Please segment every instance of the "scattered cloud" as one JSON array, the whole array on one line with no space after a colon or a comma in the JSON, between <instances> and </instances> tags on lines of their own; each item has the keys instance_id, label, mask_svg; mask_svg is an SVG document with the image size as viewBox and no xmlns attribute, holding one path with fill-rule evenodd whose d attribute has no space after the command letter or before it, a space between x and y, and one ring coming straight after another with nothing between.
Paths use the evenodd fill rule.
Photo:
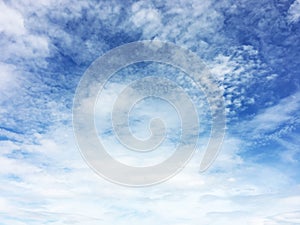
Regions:
<instances>
[{"instance_id":1,"label":"scattered cloud","mask_svg":"<svg viewBox=\"0 0 300 225\"><path fill-rule=\"evenodd\" d=\"M295 179L295 174L281 168L287 165L299 166L298 138L300 98L297 79L299 69L296 65L299 34L295 27L299 20L299 1L284 4L286 13L280 11L279 6L268 1L198 1L148 1L130 2L112 1L108 2L46 1L5 1L0 3L0 44L1 48L0 63L0 165L0 224L21 224L153 224L159 222L163 224L215 224L299 224L299 181ZM131 189L112 184L97 176L85 163L75 145L71 122L72 116L71 112L73 96L80 77L91 62L112 48L128 42L147 39L170 41L193 51L203 59L218 82L219 87L224 89L228 118L228 128L222 151L211 168L204 173L198 172L209 131L209 110L204 98L184 74L173 75L175 71L158 65L143 65L145 73L129 68L116 76L103 92L101 101L96 108L99 118L96 122L99 127L111 128L108 120L101 120L110 116L110 108L114 100L127 84L138 78L152 74L163 75L179 83L192 98L198 107L202 131L197 152L185 169L176 176L161 185L138 189ZM147 135L147 121L162 109L161 115L175 125L176 115L170 113L171 109L152 101L137 106L131 115L134 119L132 130L140 136ZM128 163L144 164L156 162L169 156L177 138L170 139L161 151L148 158L137 157L126 153L127 149L120 148L112 133L99 132L108 147L114 150L113 154ZM255 149L256 143L274 141L281 146L275 166L266 162L254 162L244 152L250 145ZM175 126L169 132L177 130Z\"/></svg>"}]
</instances>

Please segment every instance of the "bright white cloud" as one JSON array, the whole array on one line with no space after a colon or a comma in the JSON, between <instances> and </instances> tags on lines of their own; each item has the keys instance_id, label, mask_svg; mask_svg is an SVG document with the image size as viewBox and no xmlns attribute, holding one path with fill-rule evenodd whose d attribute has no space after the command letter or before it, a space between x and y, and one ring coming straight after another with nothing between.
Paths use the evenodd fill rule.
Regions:
<instances>
[{"instance_id":1,"label":"bright white cloud","mask_svg":"<svg viewBox=\"0 0 300 225\"><path fill-rule=\"evenodd\" d=\"M10 35L21 35L25 34L26 30L24 26L24 23L22 15L17 11L13 9L8 6L3 2L0 2L0 12L1 10L0 19L0 32L3 32Z\"/></svg>"}]
</instances>

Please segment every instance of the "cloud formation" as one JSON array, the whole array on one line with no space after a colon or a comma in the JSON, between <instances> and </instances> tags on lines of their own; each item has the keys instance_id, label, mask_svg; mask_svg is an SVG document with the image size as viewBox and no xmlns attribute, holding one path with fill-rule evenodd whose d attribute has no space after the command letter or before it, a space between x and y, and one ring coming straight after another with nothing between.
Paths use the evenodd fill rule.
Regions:
<instances>
[{"instance_id":1,"label":"cloud formation","mask_svg":"<svg viewBox=\"0 0 300 225\"><path fill-rule=\"evenodd\" d=\"M189 1L118 1L82 2L70 0L66 1L27 1L6 1L0 3L0 113L0 165L0 224L11 224L153 224L158 222L164 224L299 224L299 175L294 171L299 171L299 85L299 1ZM154 153L148 158L127 153L113 137L108 120L102 120L109 115L111 102L123 88L134 79L154 73L158 76L165 76L179 83L197 104L202 128L197 152L186 168L179 174L164 184L143 189L130 189L114 185L98 177L85 163L76 147L71 124L72 115L71 110L75 89L83 73L94 60L109 50L124 43L149 39L169 41L191 50L203 59L224 90L228 122L227 133L222 150L214 165L204 173L197 172L205 149L205 141L209 134L209 112L205 96L197 90L186 76L166 67L152 64L128 68L116 75L107 86L96 109L99 113L96 122L100 129L99 134L117 157L129 163L144 164L167 158L176 143L176 138L170 138L159 153ZM169 128L172 135L177 128L177 118L171 109L156 101L146 101L132 111L132 130L142 136L147 134L145 122L162 108L162 113L174 127Z\"/></svg>"}]
</instances>

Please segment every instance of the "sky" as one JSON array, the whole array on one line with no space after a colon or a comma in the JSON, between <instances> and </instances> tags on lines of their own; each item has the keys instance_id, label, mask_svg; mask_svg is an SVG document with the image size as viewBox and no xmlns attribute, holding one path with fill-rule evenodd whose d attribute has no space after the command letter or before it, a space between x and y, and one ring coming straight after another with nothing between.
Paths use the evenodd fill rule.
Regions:
<instances>
[{"instance_id":1,"label":"sky","mask_svg":"<svg viewBox=\"0 0 300 225\"><path fill-rule=\"evenodd\" d=\"M79 224L96 225L121 224L224 225L230 224L287 225L300 224L300 114L300 0L215 0L120 1L35 0L18 1L0 0L0 177L0 225ZM168 78L178 83L191 98L198 112L200 129L198 146L195 153L184 169L172 178L161 184L138 188L127 187L112 183L99 176L88 166L76 144L72 122L72 109L76 88L84 73L95 60L109 51L124 44L144 40L154 40L173 43L193 52L204 62L219 86L223 91L226 115L226 133L220 153L208 170L200 172L199 167L210 131L210 108L204 94L195 87L187 75L167 65L151 62L131 65L117 72L107 83L97 101L95 121L98 136L112 156L125 163L138 166L149 166L160 162L171 156L177 144L181 121L173 107L158 99L152 98L141 101L130 112L129 123L132 133L142 139L149 136L148 124L151 118L162 117L167 127L167 137L158 150L142 155L129 151L118 142L112 128L110 117L113 103L121 92L133 81L151 75Z\"/></svg>"}]
</instances>

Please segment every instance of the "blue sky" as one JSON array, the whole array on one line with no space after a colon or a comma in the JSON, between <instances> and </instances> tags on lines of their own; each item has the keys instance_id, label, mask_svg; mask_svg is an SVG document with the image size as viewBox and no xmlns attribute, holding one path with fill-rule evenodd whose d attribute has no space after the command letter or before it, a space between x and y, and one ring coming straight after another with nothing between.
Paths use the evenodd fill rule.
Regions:
<instances>
[{"instance_id":1,"label":"blue sky","mask_svg":"<svg viewBox=\"0 0 300 225\"><path fill-rule=\"evenodd\" d=\"M0 159L0 224L32 225L39 224L155 224L261 224L300 224L300 142L299 138L300 130L300 4L300 0L181 1L79 1L71 0L59 1L45 0L10 1L2 0L0 4ZM203 155L209 117L208 107L202 95L189 86L189 80L165 66L153 63L141 66L131 66L116 74L103 92L102 101L96 106L98 132L112 155L125 162L140 165L150 164L169 156L174 146L178 124L176 116L168 106L156 100L140 104L132 113L132 130L142 137L148 134L143 122L154 115L168 118L170 138L163 145L160 153L152 153L146 158L134 155L119 145L110 129L108 117L112 101L131 80L152 73L171 78L180 83L191 96L201 96L194 101L197 106L202 129L199 148L190 162L183 171L163 184L140 189L124 187L112 184L97 176L86 164L76 146L72 128L72 105L76 87L83 73L95 59L111 49L123 44L140 40L157 40L171 42L193 51L204 61L223 89L226 106L227 124L226 136L219 156L209 170L199 174L199 163Z\"/></svg>"}]
</instances>

